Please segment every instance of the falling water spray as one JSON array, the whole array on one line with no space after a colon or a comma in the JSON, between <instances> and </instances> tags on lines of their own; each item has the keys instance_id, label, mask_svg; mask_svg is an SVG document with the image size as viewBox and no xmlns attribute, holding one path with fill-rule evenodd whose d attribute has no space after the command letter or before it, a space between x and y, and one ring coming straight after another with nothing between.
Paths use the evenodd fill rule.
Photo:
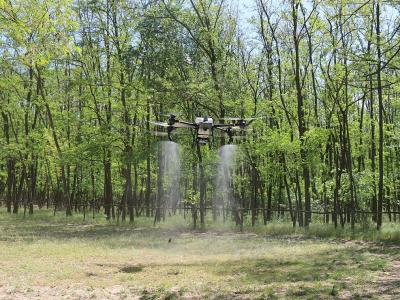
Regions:
<instances>
[{"instance_id":1,"label":"falling water spray","mask_svg":"<svg viewBox=\"0 0 400 300\"><path fill-rule=\"evenodd\" d=\"M225 145L220 148L219 155L218 171L216 180L215 199L215 205L217 209L223 209L228 206L232 204L233 196L233 189L232 185L233 173L235 165L235 160L237 145Z\"/></svg>"},{"instance_id":2,"label":"falling water spray","mask_svg":"<svg viewBox=\"0 0 400 300\"><path fill-rule=\"evenodd\" d=\"M181 170L180 151L179 146L177 143L170 141L164 141L159 143L159 180L159 199L159 205L160 205L167 209L172 209L173 213L178 205L180 201L181 197L180 184Z\"/></svg>"}]
</instances>

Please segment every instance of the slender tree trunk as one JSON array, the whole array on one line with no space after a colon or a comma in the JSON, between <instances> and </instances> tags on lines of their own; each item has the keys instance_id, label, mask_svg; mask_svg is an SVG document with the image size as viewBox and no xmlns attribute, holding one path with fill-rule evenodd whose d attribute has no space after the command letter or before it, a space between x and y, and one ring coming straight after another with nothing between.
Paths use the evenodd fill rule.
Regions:
<instances>
[{"instance_id":1,"label":"slender tree trunk","mask_svg":"<svg viewBox=\"0 0 400 300\"><path fill-rule=\"evenodd\" d=\"M297 101L297 109L298 125L299 137L301 145L300 154L302 167L302 171L304 183L305 216L304 223L305 227L307 227L311 221L311 207L310 184L310 174L308 165L307 160L307 152L305 144L304 137L306 130L304 115L304 108L302 91L300 73L300 54L299 45L300 41L298 32L297 28L298 22L298 14L299 2L295 0L292 0L292 8L293 30L293 37L295 56L295 78Z\"/></svg>"},{"instance_id":2,"label":"slender tree trunk","mask_svg":"<svg viewBox=\"0 0 400 300\"><path fill-rule=\"evenodd\" d=\"M15 184L15 163L13 157L12 159L10 155L8 155L7 162L7 189L6 202L7 212L11 214L11 208L13 196L13 188ZM6 140L6 144L9 145L10 143L10 134L9 115L4 112L2 112L3 122L3 130L4 136Z\"/></svg>"},{"instance_id":3,"label":"slender tree trunk","mask_svg":"<svg viewBox=\"0 0 400 300\"><path fill-rule=\"evenodd\" d=\"M377 81L378 103L378 116L379 138L378 161L378 169L379 173L378 188L377 218L377 229L380 229L382 225L382 210L384 194L384 170L383 159L384 161L383 153L383 149L384 145L383 140L384 140L383 125L383 95L381 77L381 59L380 30L380 5L379 0L376 5L376 25L377 47Z\"/></svg>"}]
</instances>

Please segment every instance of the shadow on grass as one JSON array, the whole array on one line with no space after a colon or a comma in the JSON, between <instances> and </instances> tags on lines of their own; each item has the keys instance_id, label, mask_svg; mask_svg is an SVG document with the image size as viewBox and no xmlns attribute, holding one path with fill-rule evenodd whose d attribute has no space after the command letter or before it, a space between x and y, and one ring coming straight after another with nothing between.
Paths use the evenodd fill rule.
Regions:
<instances>
[{"instance_id":1,"label":"shadow on grass","mask_svg":"<svg viewBox=\"0 0 400 300\"><path fill-rule=\"evenodd\" d=\"M392 280L394 281L384 282L380 283L379 286L375 292L371 292L366 295L370 296L374 296L376 297L384 295L389 297L393 297L390 299L399 299L400 293L399 295L400 289L400 280Z\"/></svg>"},{"instance_id":2,"label":"shadow on grass","mask_svg":"<svg viewBox=\"0 0 400 300\"><path fill-rule=\"evenodd\" d=\"M371 296L392 295L399 281L393 281L378 290L371 283L372 276L386 267L387 260L379 256L370 253L367 248L357 249L349 247L331 251L324 250L312 252L312 256L306 253L293 257L287 255L259 258L229 259L222 261L211 258L206 261L200 261L177 263L151 263L138 265L102 264L97 266L108 269L112 269L116 272L133 273L146 272L147 276L153 270L160 270L164 276L187 276L187 269L191 270L189 274L212 274L211 278L217 278L215 282L209 283L205 290L206 295L213 295L212 299L231 299L235 298L268 299L287 297L291 298L326 299L337 295L346 293L352 296L345 298L357 299L357 294L362 298Z\"/></svg>"},{"instance_id":3,"label":"shadow on grass","mask_svg":"<svg viewBox=\"0 0 400 300\"><path fill-rule=\"evenodd\" d=\"M56 224L52 225L48 224L39 224L35 225L29 224L19 224L11 227L5 226L0 234L0 240L12 242L16 240L30 242L37 241L38 239L61 240L73 239L92 240L99 240L103 239L106 243L108 238L112 237L113 239L121 237L122 238L146 236L150 234L156 239L168 236L168 233L176 232L177 231L153 228L139 228L110 225L80 225Z\"/></svg>"},{"instance_id":4,"label":"shadow on grass","mask_svg":"<svg viewBox=\"0 0 400 300\"><path fill-rule=\"evenodd\" d=\"M162 240L185 233L198 236L213 234L233 234L235 238L243 239L247 237L251 239L255 236L262 237L279 240L283 242L287 241L308 240L329 240L334 243L338 239L342 242L349 240L369 240L374 241L378 240L388 245L395 243L400 232L395 225L388 225L392 235L388 237L386 233L382 234L373 229L357 228L353 231L348 228L342 229L335 229L332 225L320 224L314 224L307 230L300 228L292 228L290 224L280 223L272 223L267 226L251 228L247 231L240 232L227 226L220 228L209 228L205 230L194 230L185 223L178 223L177 218L161 224L157 227L152 227L153 219L144 217L136 219L135 223L114 223L106 221L101 217L94 219L83 220L78 216L66 217L61 213L55 216L48 211L37 211L34 216L12 215L7 214L0 210L0 240L6 241L21 240L29 242L39 239L74 239L99 240L103 239L106 243L109 237L117 238L144 237L150 235L156 240ZM399 247L381 247L374 247L371 251L384 252L388 254L397 253Z\"/></svg>"},{"instance_id":5,"label":"shadow on grass","mask_svg":"<svg viewBox=\"0 0 400 300\"><path fill-rule=\"evenodd\" d=\"M385 268L387 261L381 257L370 253L367 249L344 248L334 251L313 251L313 256L306 253L293 257L287 256L268 258L250 258L221 261L210 260L205 262L182 263L176 264L149 264L144 267L149 268L170 268L177 269L181 267L190 268L196 268L196 270L210 272L232 287L232 290L219 290L221 299L237 298L238 295L254 297L259 292L260 299L286 296L313 299L335 296L339 293L347 292L354 296L358 296L360 290L364 290L363 297L380 295L376 289L372 288L369 275L373 275ZM385 293L389 295L399 282L392 282L384 289L380 289L380 294ZM275 295L277 291L283 293Z\"/></svg>"},{"instance_id":6,"label":"shadow on grass","mask_svg":"<svg viewBox=\"0 0 400 300\"><path fill-rule=\"evenodd\" d=\"M337 251L322 251L315 253L311 256L306 254L293 258L284 257L272 260L264 259L255 259L241 260L239 264L235 264L231 261L219 269L224 270L218 272L222 275L233 274L244 274L246 279L252 282L257 282L264 283L289 281L293 282L304 281L317 281L329 279L339 280L351 274L359 274L365 271L375 271L380 270L385 266L385 261L377 256L367 255L362 251L355 251L355 249L342 249Z\"/></svg>"}]
</instances>

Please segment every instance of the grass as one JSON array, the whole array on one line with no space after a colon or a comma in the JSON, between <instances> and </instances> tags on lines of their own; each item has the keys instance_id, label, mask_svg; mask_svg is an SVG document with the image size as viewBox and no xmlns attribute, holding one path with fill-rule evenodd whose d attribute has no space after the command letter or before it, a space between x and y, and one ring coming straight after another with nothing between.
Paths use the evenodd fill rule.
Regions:
<instances>
[{"instance_id":1,"label":"grass","mask_svg":"<svg viewBox=\"0 0 400 300\"><path fill-rule=\"evenodd\" d=\"M398 227L385 225L381 233L359 228L352 232L348 229L335 230L330 226L313 224L308 231L291 228L290 224L274 223L253 228L245 227L243 232L238 232L231 223L208 224L207 230L199 231L191 230L190 220L171 218L153 228L151 218L138 218L134 225L118 225L105 221L101 216L83 221L81 216L66 217L61 213L53 217L49 211L38 212L33 216L10 216L0 209L0 298L69 298L76 299L95 298L120 299L127 298L150 299L203 298L222 299L290 299L377 298L394 296L400 285L400 279L395 275L400 257L400 248L392 244L364 242L360 240L395 241L398 236ZM382 287L390 276L391 281Z\"/></svg>"}]
</instances>

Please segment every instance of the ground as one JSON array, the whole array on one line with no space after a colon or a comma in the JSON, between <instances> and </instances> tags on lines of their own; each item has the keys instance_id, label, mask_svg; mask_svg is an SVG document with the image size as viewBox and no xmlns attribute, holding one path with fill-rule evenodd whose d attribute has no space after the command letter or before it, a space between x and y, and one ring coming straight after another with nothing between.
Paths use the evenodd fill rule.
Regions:
<instances>
[{"instance_id":1,"label":"ground","mask_svg":"<svg viewBox=\"0 0 400 300\"><path fill-rule=\"evenodd\" d=\"M135 225L108 224L104 222L61 217L14 217L0 211L0 299L216 299L362 299L366 298L385 299L400 299L400 246L389 242L371 242L359 240L311 237L303 234L273 235L262 229L252 232L240 232L233 230L213 228L201 231L192 229L188 226L148 226L138 221Z\"/></svg>"}]
</instances>

